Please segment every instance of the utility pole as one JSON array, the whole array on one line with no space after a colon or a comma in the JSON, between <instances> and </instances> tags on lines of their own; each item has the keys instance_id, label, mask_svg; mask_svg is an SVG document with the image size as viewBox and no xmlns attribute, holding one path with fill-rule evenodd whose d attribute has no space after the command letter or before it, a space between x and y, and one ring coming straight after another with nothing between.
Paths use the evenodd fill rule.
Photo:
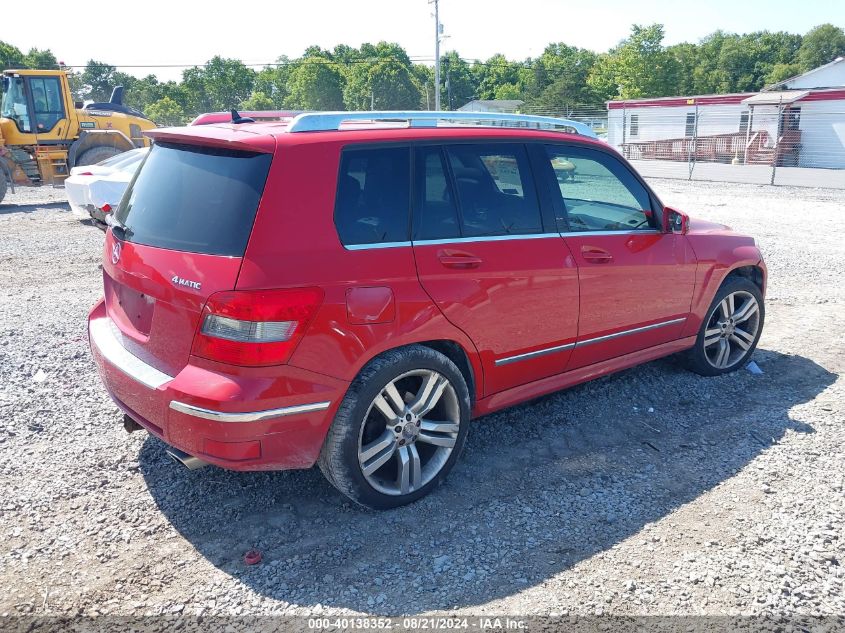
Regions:
<instances>
[{"instance_id":1,"label":"utility pole","mask_svg":"<svg viewBox=\"0 0 845 633\"><path fill-rule=\"evenodd\" d=\"M429 3L434 3L435 33L435 76L434 80L435 98L435 111L440 111L441 107L440 94L440 46L442 31L442 27L439 20L439 0L429 0Z\"/></svg>"}]
</instances>

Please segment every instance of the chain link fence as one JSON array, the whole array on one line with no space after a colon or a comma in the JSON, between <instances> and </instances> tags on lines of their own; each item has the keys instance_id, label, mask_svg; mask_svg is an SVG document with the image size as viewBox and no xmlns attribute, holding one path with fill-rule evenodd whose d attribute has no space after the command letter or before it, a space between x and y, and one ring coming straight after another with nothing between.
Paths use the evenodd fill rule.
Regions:
<instances>
[{"instance_id":1,"label":"chain link fence","mask_svg":"<svg viewBox=\"0 0 845 633\"><path fill-rule=\"evenodd\" d=\"M841 99L817 99L792 103L696 105L692 99L686 105L631 107L612 103L610 108L592 107L521 109L525 113L567 117L589 124L599 136L619 151L645 176L708 181L835 188L845 189L845 93Z\"/></svg>"}]
</instances>

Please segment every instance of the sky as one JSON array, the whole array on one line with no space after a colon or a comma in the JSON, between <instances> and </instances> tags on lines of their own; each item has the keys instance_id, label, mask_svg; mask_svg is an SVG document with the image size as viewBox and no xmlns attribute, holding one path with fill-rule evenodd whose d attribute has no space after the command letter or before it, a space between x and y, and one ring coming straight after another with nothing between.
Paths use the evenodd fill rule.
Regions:
<instances>
[{"instance_id":1,"label":"sky","mask_svg":"<svg viewBox=\"0 0 845 633\"><path fill-rule=\"evenodd\" d=\"M434 59L433 6L426 0L296 0L217 2L186 0L145 0L141 3L98 4L92 11L73 10L59 19L40 19L36 28L3 28L0 38L22 49L49 48L67 65L83 65L90 59L111 63L138 77L152 72L163 80L180 78L182 68L134 68L128 67L161 64L201 64L216 54L256 64L274 61L280 54L298 58L309 44L329 49L340 43L358 46L363 42L396 41L414 58ZM632 23L647 24L658 22L665 25L666 44L698 40L718 29L739 33L760 30L785 30L801 34L826 21L845 28L845 0L833 0L611 0L572 2L561 0L440 0L440 14L444 29L443 50L456 50L466 59L485 59L499 52L512 60L538 56L548 43L560 41L602 53L628 35ZM43 1L38 12L44 14L50 4L67 7L55 0Z\"/></svg>"}]
</instances>

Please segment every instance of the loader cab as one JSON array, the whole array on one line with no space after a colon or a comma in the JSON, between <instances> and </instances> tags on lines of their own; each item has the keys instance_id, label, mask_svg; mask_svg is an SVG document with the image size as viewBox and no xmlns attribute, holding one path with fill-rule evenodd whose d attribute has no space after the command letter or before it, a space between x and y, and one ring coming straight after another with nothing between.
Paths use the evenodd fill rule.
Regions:
<instances>
[{"instance_id":1,"label":"loader cab","mask_svg":"<svg viewBox=\"0 0 845 633\"><path fill-rule=\"evenodd\" d=\"M22 135L48 135L54 137L68 127L60 124L69 117L62 78L58 73L47 71L8 71L2 75L2 102L0 102L0 121L7 144L34 142L35 138L28 138ZM21 135L20 140L12 140L17 135Z\"/></svg>"}]
</instances>

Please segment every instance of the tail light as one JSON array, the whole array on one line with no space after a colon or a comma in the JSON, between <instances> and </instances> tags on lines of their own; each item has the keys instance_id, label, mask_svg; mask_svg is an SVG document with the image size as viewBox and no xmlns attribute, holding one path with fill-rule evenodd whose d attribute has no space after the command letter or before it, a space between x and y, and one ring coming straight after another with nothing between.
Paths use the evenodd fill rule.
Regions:
<instances>
[{"instance_id":1,"label":"tail light","mask_svg":"<svg viewBox=\"0 0 845 633\"><path fill-rule=\"evenodd\" d=\"M203 310L200 327L194 339L192 354L212 360L240 366L265 366L286 363L323 300L323 292L318 288L298 288L300 289L219 292L210 296Z\"/></svg>"},{"instance_id":2,"label":"tail light","mask_svg":"<svg viewBox=\"0 0 845 633\"><path fill-rule=\"evenodd\" d=\"M107 203L101 207L101 211L106 214L110 213L112 211L112 207Z\"/></svg>"}]
</instances>

